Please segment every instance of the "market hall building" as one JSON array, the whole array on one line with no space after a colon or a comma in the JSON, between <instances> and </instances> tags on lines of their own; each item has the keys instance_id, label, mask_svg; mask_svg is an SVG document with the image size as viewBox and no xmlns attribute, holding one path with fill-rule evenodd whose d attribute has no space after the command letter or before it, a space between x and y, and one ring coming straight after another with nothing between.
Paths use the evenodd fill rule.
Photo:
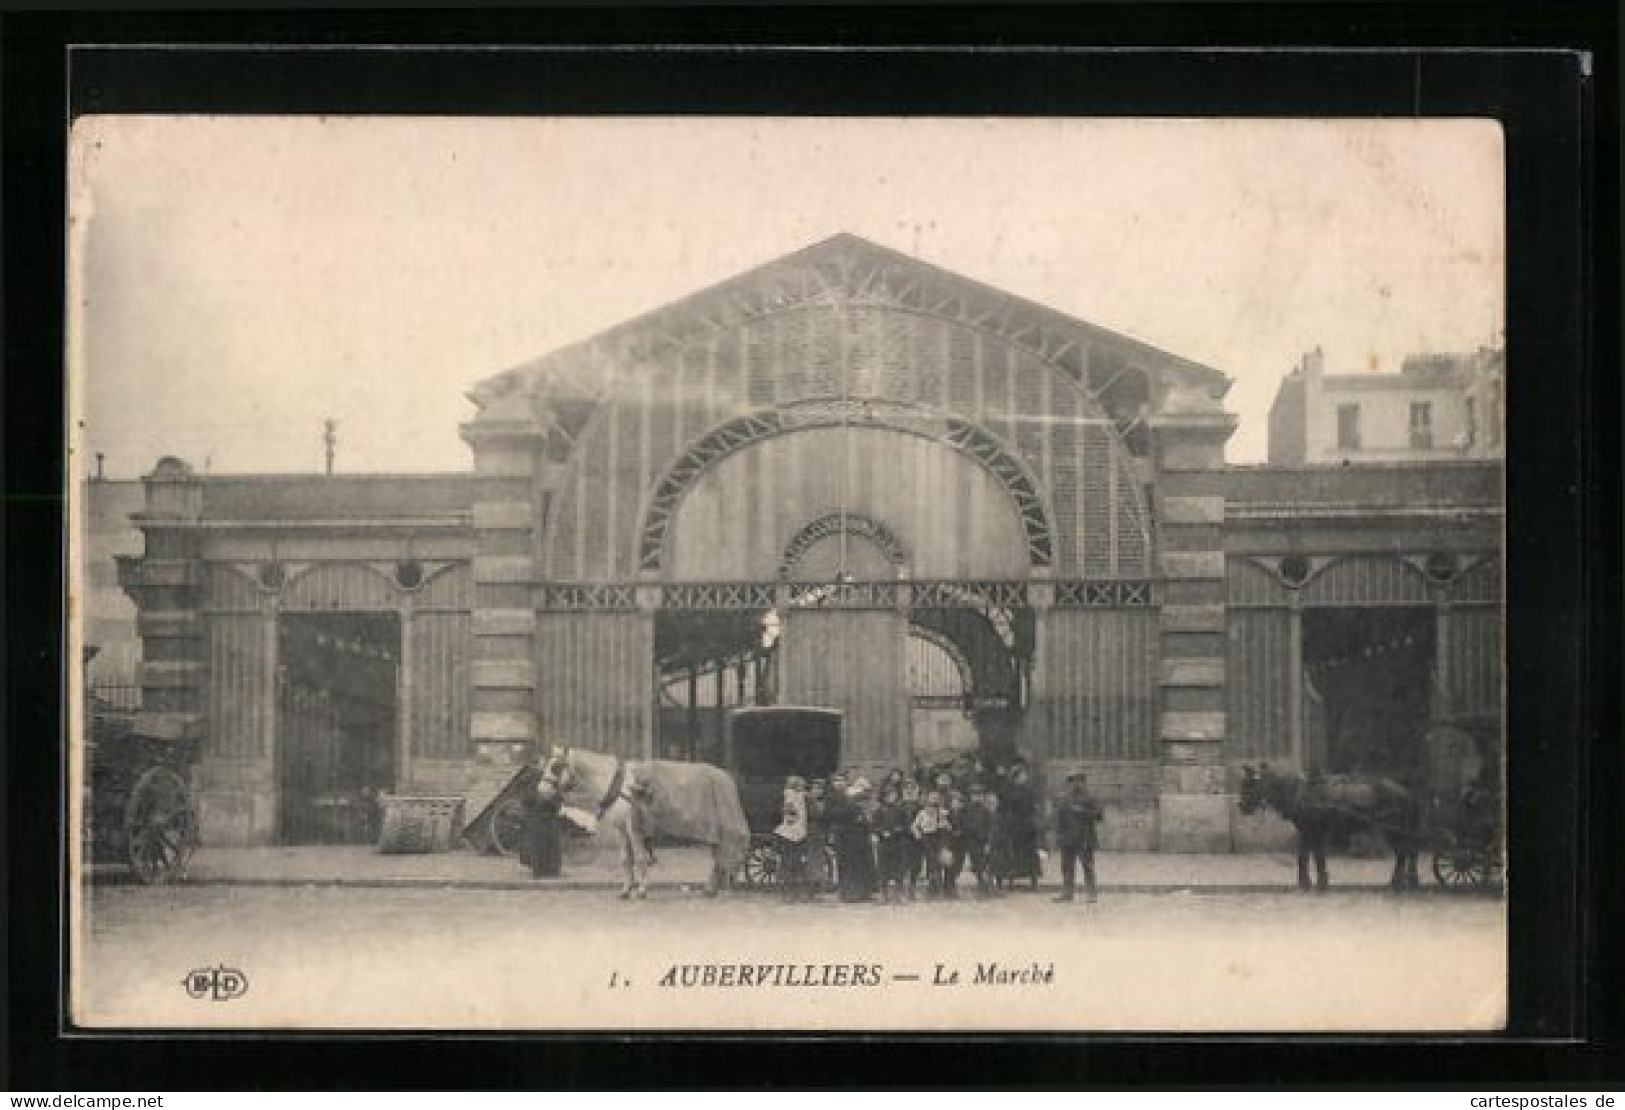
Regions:
<instances>
[{"instance_id":1,"label":"market hall building","mask_svg":"<svg viewBox=\"0 0 1625 1110\"><path fill-rule=\"evenodd\" d=\"M142 709L202 738L197 777L205 843L309 843L362 838L358 807L380 791L464 795L478 805L532 745L562 742L637 758L716 759L728 707L759 703L837 707L845 714L845 762L870 774L970 747L1025 755L1051 787L1080 765L1107 802L1106 847L1187 851L1239 850L1275 834L1234 807L1235 768L1256 761L1413 775L1429 757L1421 735L1439 721L1500 716L1502 466L1494 460L1363 466L1229 467L1222 453L1235 425L1223 373L844 234L474 386L468 474L209 476L166 458L144 479L143 555L120 557L120 581L138 607Z\"/></svg>"}]
</instances>

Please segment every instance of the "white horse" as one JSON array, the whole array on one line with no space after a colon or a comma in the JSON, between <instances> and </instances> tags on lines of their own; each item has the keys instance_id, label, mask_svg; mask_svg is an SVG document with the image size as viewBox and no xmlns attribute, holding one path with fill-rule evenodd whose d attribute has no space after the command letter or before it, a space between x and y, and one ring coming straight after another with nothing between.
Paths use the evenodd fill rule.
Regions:
<instances>
[{"instance_id":1,"label":"white horse","mask_svg":"<svg viewBox=\"0 0 1625 1110\"><path fill-rule=\"evenodd\" d=\"M627 762L613 755L555 746L541 767L541 781L559 792L565 805L595 814L600 829L620 841L626 877L619 897L647 897L647 870L651 860L648 838L661 834L712 846L712 868L704 892L713 897L729 880L743 859L751 837L735 783L725 771L707 764L660 761Z\"/></svg>"}]
</instances>

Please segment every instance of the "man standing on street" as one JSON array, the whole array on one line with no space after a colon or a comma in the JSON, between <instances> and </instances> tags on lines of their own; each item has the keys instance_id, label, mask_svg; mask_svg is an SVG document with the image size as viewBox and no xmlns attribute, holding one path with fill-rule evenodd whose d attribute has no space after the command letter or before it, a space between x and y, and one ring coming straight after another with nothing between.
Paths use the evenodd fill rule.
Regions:
<instances>
[{"instance_id":1,"label":"man standing on street","mask_svg":"<svg viewBox=\"0 0 1625 1110\"><path fill-rule=\"evenodd\" d=\"M1061 856L1063 891L1055 900L1059 902L1070 902L1074 899L1076 870L1078 863L1082 864L1087 902L1096 902L1095 852L1098 846L1097 825L1102 816L1101 806L1088 788L1086 775L1079 772L1067 777L1067 792L1056 801L1055 812L1056 844Z\"/></svg>"}]
</instances>

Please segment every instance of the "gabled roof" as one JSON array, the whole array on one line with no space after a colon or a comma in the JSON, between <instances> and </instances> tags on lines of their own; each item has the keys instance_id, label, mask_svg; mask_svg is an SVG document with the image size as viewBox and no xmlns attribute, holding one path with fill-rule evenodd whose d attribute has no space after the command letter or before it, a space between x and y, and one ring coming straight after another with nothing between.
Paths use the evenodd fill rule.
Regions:
<instances>
[{"instance_id":1,"label":"gabled roof","mask_svg":"<svg viewBox=\"0 0 1625 1110\"><path fill-rule=\"evenodd\" d=\"M1210 404L1223 396L1231 381L1221 372L845 232L765 264L574 344L480 382L467 393L487 418L513 416L501 402L528 395L596 397L610 379L607 369L634 365L697 336L738 325L750 319L812 303L890 306L939 316L998 335L1063 368L1090 389L1085 351L1106 348L1152 378L1152 395L1203 394Z\"/></svg>"}]
</instances>

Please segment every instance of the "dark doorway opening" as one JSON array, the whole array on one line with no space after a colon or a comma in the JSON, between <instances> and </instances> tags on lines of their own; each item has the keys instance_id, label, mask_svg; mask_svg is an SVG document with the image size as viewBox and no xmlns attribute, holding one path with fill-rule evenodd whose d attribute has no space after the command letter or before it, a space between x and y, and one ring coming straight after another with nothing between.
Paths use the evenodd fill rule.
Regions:
<instances>
[{"instance_id":1,"label":"dark doorway opening","mask_svg":"<svg viewBox=\"0 0 1625 1110\"><path fill-rule=\"evenodd\" d=\"M1030 673L1032 626L1030 609L918 608L911 611L911 633L908 669L913 705L913 761L934 765L979 751L996 759L1013 755L1013 735L1025 703L1026 678Z\"/></svg>"},{"instance_id":2,"label":"dark doorway opening","mask_svg":"<svg viewBox=\"0 0 1625 1110\"><path fill-rule=\"evenodd\" d=\"M279 838L283 844L367 843L376 838L379 794L394 789L401 626L396 614L329 612L283 615L279 621L278 726L280 787Z\"/></svg>"},{"instance_id":3,"label":"dark doorway opening","mask_svg":"<svg viewBox=\"0 0 1625 1110\"><path fill-rule=\"evenodd\" d=\"M763 612L740 610L699 611L660 612L656 615L654 652L656 673L655 748L658 758L721 763L723 756L723 719L730 708L772 702L771 650L763 646Z\"/></svg>"},{"instance_id":4,"label":"dark doorway opening","mask_svg":"<svg viewBox=\"0 0 1625 1110\"><path fill-rule=\"evenodd\" d=\"M1434 616L1431 608L1417 607L1308 609L1303 614L1303 655L1305 672L1306 764L1311 769L1380 775L1408 782L1423 774L1426 756L1422 739L1429 724L1434 666Z\"/></svg>"}]
</instances>

